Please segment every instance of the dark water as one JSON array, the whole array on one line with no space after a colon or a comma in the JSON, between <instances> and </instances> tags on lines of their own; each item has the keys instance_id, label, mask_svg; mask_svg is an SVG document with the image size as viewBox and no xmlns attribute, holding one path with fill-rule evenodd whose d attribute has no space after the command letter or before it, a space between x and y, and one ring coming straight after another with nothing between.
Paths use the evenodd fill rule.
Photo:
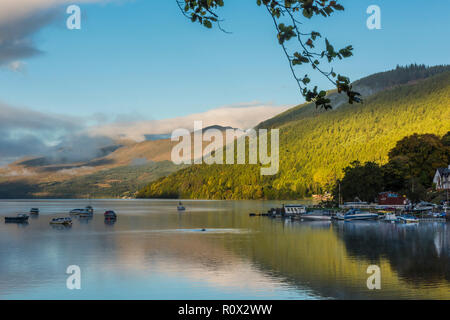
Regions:
<instances>
[{"instance_id":1,"label":"dark water","mask_svg":"<svg viewBox=\"0 0 450 320\"><path fill-rule=\"evenodd\" d=\"M96 209L93 219L75 219L72 228L53 228L48 223L52 217L67 216L70 209L87 206L87 201L71 200L49 201L0 201L0 299L216 299L413 299L450 299L450 223L422 223L418 225L401 225L378 222L291 222L263 217L249 217L247 213L264 211L281 203L258 201L184 201L187 211L181 214L176 211L177 201L105 200L92 200L90 204ZM2 217L28 210L32 207L39 207L41 212L38 218L30 218L28 225L5 224ZM66 270L69 265L78 265L81 270L81 290L69 290L66 286ZM379 265L381 272L381 290L369 290L366 286L368 265ZM113 209L119 214L116 224L106 224L102 215L105 209Z\"/></svg>"}]
</instances>

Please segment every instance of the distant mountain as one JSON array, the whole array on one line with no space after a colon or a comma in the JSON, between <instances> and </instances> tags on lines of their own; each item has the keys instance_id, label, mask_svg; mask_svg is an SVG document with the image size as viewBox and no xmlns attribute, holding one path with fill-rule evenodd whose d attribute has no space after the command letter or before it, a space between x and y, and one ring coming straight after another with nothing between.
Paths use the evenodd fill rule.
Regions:
<instances>
[{"instance_id":1,"label":"distant mountain","mask_svg":"<svg viewBox=\"0 0 450 320\"><path fill-rule=\"evenodd\" d=\"M388 152L398 140L414 133L433 133L441 136L450 130L450 66L428 67L416 65L405 67L398 67L394 70L369 76L354 83L354 88L363 94L364 103L349 105L344 96L331 91L329 95L337 108L331 111L316 110L313 104L300 105L259 124L258 128L280 128L280 172L273 176L260 176L260 165L194 165L153 182L141 190L139 197L172 197L214 199L292 199L305 197L331 189L337 180L342 177L342 169L355 160L386 163Z\"/></svg>"},{"instance_id":2,"label":"distant mountain","mask_svg":"<svg viewBox=\"0 0 450 320\"><path fill-rule=\"evenodd\" d=\"M185 167L170 162L172 149L179 142L168 139L157 139L140 142L122 141L118 144L99 149L97 154L101 156L85 161L71 162L62 157L47 158L42 157L23 159L11 164L6 168L0 168L0 198L21 198L40 197L53 198L57 197L72 198L86 197L87 193L94 197L113 197L130 196L150 182L158 178L169 174ZM223 131L232 127L224 127L216 125L204 129L214 128Z\"/></svg>"}]
</instances>

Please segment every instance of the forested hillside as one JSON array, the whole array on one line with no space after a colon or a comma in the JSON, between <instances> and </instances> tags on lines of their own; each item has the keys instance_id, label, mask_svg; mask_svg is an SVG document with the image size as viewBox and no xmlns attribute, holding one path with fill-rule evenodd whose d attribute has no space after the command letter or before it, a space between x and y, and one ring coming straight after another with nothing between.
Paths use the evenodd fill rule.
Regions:
<instances>
[{"instance_id":1,"label":"forested hillside","mask_svg":"<svg viewBox=\"0 0 450 320\"><path fill-rule=\"evenodd\" d=\"M151 162L147 164L139 165L133 165L101 170L91 174L72 177L72 179L61 181L53 181L34 183L21 181L2 183L0 180L0 195L4 198L28 198L32 197L43 198L109 198L134 197L136 191L142 188L150 182L174 172L181 168L170 161L163 161L159 162Z\"/></svg>"},{"instance_id":2,"label":"forested hillside","mask_svg":"<svg viewBox=\"0 0 450 320\"><path fill-rule=\"evenodd\" d=\"M344 103L336 110L324 112L317 112L308 105L299 106L263 123L259 127L280 128L280 172L274 176L260 176L259 165L195 165L158 180L141 190L139 197L170 197L216 199L282 199L306 197L316 193L332 190L336 180L343 176L342 169L355 160L363 162L372 161L383 165L388 159L388 153L402 137L417 133L431 133L442 136L450 130L450 72L448 67L439 67L427 68L420 66L411 66L359 80L358 84L365 87L372 86L377 93L364 98L364 104L352 105ZM384 84L382 90L376 86Z\"/></svg>"}]
</instances>

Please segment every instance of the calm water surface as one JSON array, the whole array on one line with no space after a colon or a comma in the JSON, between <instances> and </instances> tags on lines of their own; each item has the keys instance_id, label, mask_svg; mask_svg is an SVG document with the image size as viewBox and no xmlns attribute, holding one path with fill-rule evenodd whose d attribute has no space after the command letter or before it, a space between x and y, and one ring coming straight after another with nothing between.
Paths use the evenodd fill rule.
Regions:
<instances>
[{"instance_id":1,"label":"calm water surface","mask_svg":"<svg viewBox=\"0 0 450 320\"><path fill-rule=\"evenodd\" d=\"M93 200L89 203L96 209L93 219L75 218L72 228L55 228L49 225L50 218L67 216L70 209L87 206L87 201L78 200L22 201L0 201L0 299L267 299L450 299L450 223L422 223L418 225L402 225L374 222L291 222L263 217L249 217L248 212L263 212L282 203L263 201L184 201L187 211L179 214L176 209L177 201L151 200ZM27 225L5 224L3 217L28 210L32 207L39 207L41 212L38 218L31 217ZM81 290L67 290L66 285L68 265L78 265L81 269ZM381 290L368 290L366 269L374 263L381 268ZM119 214L116 224L105 224L103 213L108 208Z\"/></svg>"}]
</instances>

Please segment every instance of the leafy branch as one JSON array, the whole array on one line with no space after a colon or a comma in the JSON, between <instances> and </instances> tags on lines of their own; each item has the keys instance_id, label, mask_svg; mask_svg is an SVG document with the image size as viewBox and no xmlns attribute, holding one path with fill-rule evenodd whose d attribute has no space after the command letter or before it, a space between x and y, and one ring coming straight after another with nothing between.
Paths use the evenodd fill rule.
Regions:
<instances>
[{"instance_id":1,"label":"leafy branch","mask_svg":"<svg viewBox=\"0 0 450 320\"><path fill-rule=\"evenodd\" d=\"M317 86L310 87L311 78L307 75L299 76L297 67L306 64L310 65L312 69L328 79L336 88L339 93L346 93L349 104L362 102L361 95L352 90L350 79L343 75L337 73L332 69L326 70L321 66L326 63L330 64L336 59L341 60L353 56L353 47L349 45L336 51L331 43L325 38L325 45L323 50L316 50L318 40L323 36L317 31L301 32L301 17L309 19L316 15L328 17L336 11L341 11L345 8L335 0L256 0L257 6L265 6L273 21L277 34L277 38L289 63L290 69L301 93L307 102L314 102L317 108L332 109L331 102L324 90L319 91ZM221 21L216 13L217 9L224 6L224 0L176 0L179 7L183 14L193 22L197 22L208 28L212 28L213 22L217 24L220 30L224 31L220 25ZM297 50L291 51L287 48L287 43L295 39L297 43Z\"/></svg>"}]
</instances>

